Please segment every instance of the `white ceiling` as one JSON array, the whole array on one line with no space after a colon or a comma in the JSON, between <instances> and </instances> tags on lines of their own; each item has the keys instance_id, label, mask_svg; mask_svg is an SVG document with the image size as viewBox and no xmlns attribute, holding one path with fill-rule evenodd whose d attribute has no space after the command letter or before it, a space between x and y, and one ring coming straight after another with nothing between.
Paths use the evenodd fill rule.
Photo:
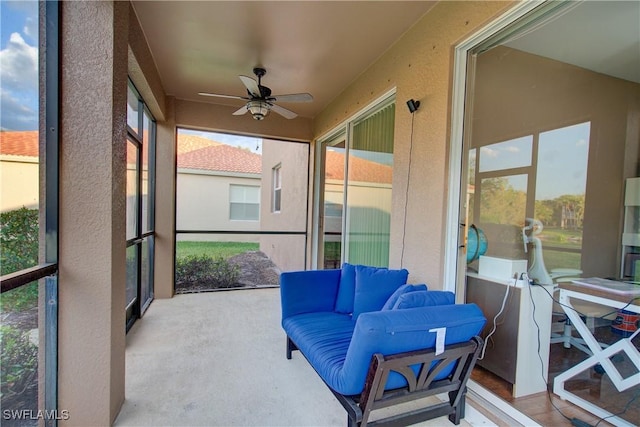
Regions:
<instances>
[{"instance_id":1,"label":"white ceiling","mask_svg":"<svg viewBox=\"0 0 640 427\"><path fill-rule=\"evenodd\" d=\"M634 82L640 83L640 0L630 1L592 1L576 2L563 14L536 30L505 44L513 48L564 62L594 71Z\"/></svg>"},{"instance_id":2,"label":"white ceiling","mask_svg":"<svg viewBox=\"0 0 640 427\"><path fill-rule=\"evenodd\" d=\"M166 93L180 99L223 104L241 107L242 101L198 96L197 92L212 92L230 95L246 96L246 91L237 75L252 75L253 66L263 66L268 72L261 82L272 89L274 95L302 92L311 93L315 99L312 103L281 104L304 117L314 117L344 90L430 9L435 1L134 1L133 6L149 45Z\"/></svg>"},{"instance_id":3,"label":"white ceiling","mask_svg":"<svg viewBox=\"0 0 640 427\"><path fill-rule=\"evenodd\" d=\"M435 5L436 1L133 1L133 6L149 45L166 93L179 99L223 104L240 107L243 101L199 96L197 92L209 92L245 96L246 91L237 75L252 75L252 68L259 65L268 70L262 84L271 88L274 95L301 92L311 93L315 99L312 103L281 104L304 117L314 117L343 91L413 25ZM561 16L507 44L511 47L628 80L640 83L640 0L625 1L592 1L578 2Z\"/></svg>"}]
</instances>

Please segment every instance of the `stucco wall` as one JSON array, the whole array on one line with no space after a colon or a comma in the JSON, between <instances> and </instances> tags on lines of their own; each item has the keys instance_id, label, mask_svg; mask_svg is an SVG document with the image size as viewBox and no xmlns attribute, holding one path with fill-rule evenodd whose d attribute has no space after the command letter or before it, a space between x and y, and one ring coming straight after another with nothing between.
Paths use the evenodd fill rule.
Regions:
<instances>
[{"instance_id":1,"label":"stucco wall","mask_svg":"<svg viewBox=\"0 0 640 427\"><path fill-rule=\"evenodd\" d=\"M307 216L308 164L309 146L305 143L288 142L263 139L262 154L261 230L266 231L305 231ZM303 236L262 235L260 239L260 249L283 271L297 270L304 269L305 263L304 250L305 240ZM281 175L281 212L272 212L273 167L280 165Z\"/></svg>"},{"instance_id":2,"label":"stucco wall","mask_svg":"<svg viewBox=\"0 0 640 427\"><path fill-rule=\"evenodd\" d=\"M38 158L31 159L27 158L16 159L14 155L12 159L7 159L7 155L0 159L0 212L4 212L12 210L18 209L24 206L30 209L38 209L39 205L39 167Z\"/></svg>"},{"instance_id":3,"label":"stucco wall","mask_svg":"<svg viewBox=\"0 0 640 427\"><path fill-rule=\"evenodd\" d=\"M260 187L260 176L248 177L234 177L202 173L194 173L179 169L176 180L176 230L222 230L255 231L260 229L260 221L245 221L231 220L229 198L230 185L238 185ZM243 241L257 241L257 236L227 235L185 235L179 236L181 240Z\"/></svg>"},{"instance_id":4,"label":"stucco wall","mask_svg":"<svg viewBox=\"0 0 640 427\"><path fill-rule=\"evenodd\" d=\"M58 422L62 426L112 425L125 397L125 230L126 123L128 2L61 2L60 115L59 273L58 352L58 407L69 411L70 419Z\"/></svg>"},{"instance_id":5,"label":"stucco wall","mask_svg":"<svg viewBox=\"0 0 640 427\"><path fill-rule=\"evenodd\" d=\"M397 104L395 122L393 189L393 207L391 217L390 267L400 267L403 241L405 246L403 266L409 270L411 282L428 282L432 288L442 288L446 210L447 206L448 138L450 129L451 87L454 46L510 7L513 2L440 2L431 10L390 49L323 111L314 121L314 136L319 137L395 86ZM421 107L415 114L413 126L413 144L411 144L412 118L404 103L411 98L421 101ZM411 170L409 170L409 151L411 146ZM405 205L407 210L406 226L404 220ZM409 186L407 200L407 181Z\"/></svg>"}]
</instances>

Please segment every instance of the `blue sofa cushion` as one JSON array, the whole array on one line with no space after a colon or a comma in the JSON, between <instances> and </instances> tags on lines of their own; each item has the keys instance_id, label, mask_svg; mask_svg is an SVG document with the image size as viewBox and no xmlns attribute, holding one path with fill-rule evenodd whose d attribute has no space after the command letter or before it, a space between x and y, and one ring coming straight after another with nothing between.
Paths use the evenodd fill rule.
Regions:
<instances>
[{"instance_id":1,"label":"blue sofa cushion","mask_svg":"<svg viewBox=\"0 0 640 427\"><path fill-rule=\"evenodd\" d=\"M319 373L335 391L347 395L356 395L363 390L366 376L371 356L376 353L388 355L417 350L434 348L437 334L429 331L436 328L446 327L445 345L468 341L482 330L486 320L480 308L474 304L454 304L449 305L364 313L358 317L352 339L342 366L337 377L333 374L330 382L320 371ZM393 389L405 386L406 382L402 376L396 373L391 373L385 389ZM450 366L438 375L436 379L441 379L449 375L454 366Z\"/></svg>"},{"instance_id":2,"label":"blue sofa cushion","mask_svg":"<svg viewBox=\"0 0 640 427\"><path fill-rule=\"evenodd\" d=\"M444 291L432 291L420 291L408 293L399 296L392 309L402 309L440 305L449 305L455 303L455 296L452 292Z\"/></svg>"},{"instance_id":3,"label":"blue sofa cushion","mask_svg":"<svg viewBox=\"0 0 640 427\"><path fill-rule=\"evenodd\" d=\"M342 267L341 272L337 296L334 311L338 313L349 314L353 313L356 281L356 266L345 262Z\"/></svg>"},{"instance_id":4,"label":"blue sofa cushion","mask_svg":"<svg viewBox=\"0 0 640 427\"><path fill-rule=\"evenodd\" d=\"M283 320L282 325L288 336L296 345L316 371L329 385L338 381L356 323L351 320L351 316L332 312L319 312L300 314Z\"/></svg>"},{"instance_id":5,"label":"blue sofa cushion","mask_svg":"<svg viewBox=\"0 0 640 427\"><path fill-rule=\"evenodd\" d=\"M395 270L357 265L355 278L356 280L353 313L353 319L356 319L361 313L380 310L392 294L402 285L406 283L408 277L408 273L407 269Z\"/></svg>"},{"instance_id":6,"label":"blue sofa cushion","mask_svg":"<svg viewBox=\"0 0 640 427\"><path fill-rule=\"evenodd\" d=\"M485 318L476 304L449 305L362 313L354 323L349 315L332 312L306 313L284 319L282 323L287 334L305 356L321 378L334 390L345 395L355 395L362 392L372 355L378 353L389 355L416 350L434 348L437 334L429 330L445 327L445 345L467 341L479 333L485 323ZM396 373L391 373L385 389L393 389L405 386L406 382L402 376ZM446 377L455 366L450 366L438 375L438 380Z\"/></svg>"},{"instance_id":7,"label":"blue sofa cushion","mask_svg":"<svg viewBox=\"0 0 640 427\"><path fill-rule=\"evenodd\" d=\"M389 310L393 308L400 296L406 293L418 291L427 291L427 286L424 284L414 285L410 284L406 284L399 287L387 300L381 309L382 310Z\"/></svg>"}]
</instances>

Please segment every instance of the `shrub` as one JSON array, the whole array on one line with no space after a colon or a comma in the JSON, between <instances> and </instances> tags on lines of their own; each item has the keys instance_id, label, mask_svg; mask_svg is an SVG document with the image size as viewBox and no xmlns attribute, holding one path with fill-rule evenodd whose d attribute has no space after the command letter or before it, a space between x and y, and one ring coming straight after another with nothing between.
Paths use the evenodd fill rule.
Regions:
<instances>
[{"instance_id":1,"label":"shrub","mask_svg":"<svg viewBox=\"0 0 640 427\"><path fill-rule=\"evenodd\" d=\"M182 258L178 258L176 262L176 286L184 288L194 287L227 288L237 286L237 282L240 275L240 270L238 266L230 263L222 257L214 258L204 255L193 255Z\"/></svg>"},{"instance_id":2,"label":"shrub","mask_svg":"<svg viewBox=\"0 0 640 427\"><path fill-rule=\"evenodd\" d=\"M37 388L37 368L38 348L29 339L29 332L8 326L0 326L0 339L1 343L0 368L1 388L2 406L17 409L16 405L22 406L30 402L22 396L32 394Z\"/></svg>"},{"instance_id":3,"label":"shrub","mask_svg":"<svg viewBox=\"0 0 640 427\"><path fill-rule=\"evenodd\" d=\"M23 208L2 213L0 215L0 243L2 250L0 257L0 270L2 275L10 273L26 268L38 265L38 210Z\"/></svg>"},{"instance_id":4,"label":"shrub","mask_svg":"<svg viewBox=\"0 0 640 427\"><path fill-rule=\"evenodd\" d=\"M16 210L0 213L0 274L3 275L34 266L38 264L38 249L39 245L38 226L38 210L23 207ZM2 295L2 311L18 311L36 307L38 298L38 285L36 281L30 284L11 291Z\"/></svg>"}]
</instances>

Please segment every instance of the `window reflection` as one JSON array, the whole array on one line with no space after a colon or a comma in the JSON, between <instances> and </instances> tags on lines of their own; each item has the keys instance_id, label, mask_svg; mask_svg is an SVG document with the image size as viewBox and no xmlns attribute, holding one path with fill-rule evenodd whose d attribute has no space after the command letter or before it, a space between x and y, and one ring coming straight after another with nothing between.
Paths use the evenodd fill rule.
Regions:
<instances>
[{"instance_id":1,"label":"window reflection","mask_svg":"<svg viewBox=\"0 0 640 427\"><path fill-rule=\"evenodd\" d=\"M480 156L479 171L484 172L508 169L528 166L531 164L533 135L529 135L522 137L507 141L484 146L480 150Z\"/></svg>"}]
</instances>

